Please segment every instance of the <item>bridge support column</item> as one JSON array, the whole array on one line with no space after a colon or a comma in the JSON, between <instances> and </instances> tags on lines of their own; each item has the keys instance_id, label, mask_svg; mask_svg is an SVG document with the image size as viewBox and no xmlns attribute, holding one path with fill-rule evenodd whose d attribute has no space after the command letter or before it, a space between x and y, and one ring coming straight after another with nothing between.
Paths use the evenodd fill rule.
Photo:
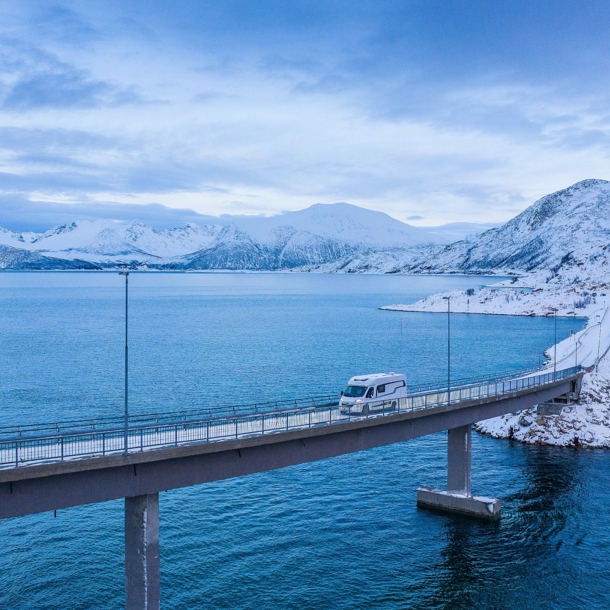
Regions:
<instances>
[{"instance_id":1,"label":"bridge support column","mask_svg":"<svg viewBox=\"0 0 610 610\"><path fill-rule=\"evenodd\" d=\"M126 582L126 610L160 610L160 570L159 547L159 512L158 493L125 498L125 560Z\"/></svg>"},{"instance_id":2,"label":"bridge support column","mask_svg":"<svg viewBox=\"0 0 610 610\"><path fill-rule=\"evenodd\" d=\"M448 451L447 456L448 460L447 489L448 492L463 494L467 496L471 496L471 440L472 434L471 425L461 427L448 430Z\"/></svg>"},{"instance_id":3,"label":"bridge support column","mask_svg":"<svg viewBox=\"0 0 610 610\"><path fill-rule=\"evenodd\" d=\"M500 500L471 495L471 424L448 430L448 450L447 489L443 490L427 487L420 487L417 492L417 504L421 507L430 508L487 518L495 518L499 516Z\"/></svg>"}]
</instances>

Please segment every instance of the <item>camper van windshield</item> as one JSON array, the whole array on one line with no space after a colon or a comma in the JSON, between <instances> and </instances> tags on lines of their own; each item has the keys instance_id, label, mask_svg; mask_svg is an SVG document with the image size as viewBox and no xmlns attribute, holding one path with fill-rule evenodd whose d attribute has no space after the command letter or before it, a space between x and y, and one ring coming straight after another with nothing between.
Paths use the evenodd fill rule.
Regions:
<instances>
[{"instance_id":1,"label":"camper van windshield","mask_svg":"<svg viewBox=\"0 0 610 610\"><path fill-rule=\"evenodd\" d=\"M352 398L356 398L364 396L367 387L355 386L348 386L345 392L344 391L344 396Z\"/></svg>"}]
</instances>

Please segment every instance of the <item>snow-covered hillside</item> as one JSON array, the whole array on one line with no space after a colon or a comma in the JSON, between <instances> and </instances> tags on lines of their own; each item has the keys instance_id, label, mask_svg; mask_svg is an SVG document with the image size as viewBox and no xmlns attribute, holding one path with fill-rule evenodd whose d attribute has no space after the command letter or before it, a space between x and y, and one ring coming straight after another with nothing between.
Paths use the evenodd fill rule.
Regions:
<instances>
[{"instance_id":1,"label":"snow-covered hillside","mask_svg":"<svg viewBox=\"0 0 610 610\"><path fill-rule=\"evenodd\" d=\"M86 261L101 268L124 266L139 268L174 269L283 270L309 265L327 264L343 257L374 252L385 252L430 244L446 243L441 236L411 226L382 213L341 203L329 205L317 204L304 210L268 217L224 217L216 224L199 225L191 223L182 228L158 230L136 221L126 224L110 220L78 221L53 228L43 234L11 232L0 228L0 244L41 256L41 268L50 268L45 258ZM4 268L20 268L19 258L0 255Z\"/></svg>"},{"instance_id":2,"label":"snow-covered hillside","mask_svg":"<svg viewBox=\"0 0 610 610\"><path fill-rule=\"evenodd\" d=\"M491 229L477 236L424 252L416 248L404 249L393 256L381 257L376 254L352 257L336 262L335 271L386 273L456 273L479 274L515 274L543 270L554 275L558 274L575 279L589 276L602 280L607 274L610 255L610 181L589 179L579 182L568 188L543 197L516 217L500 227ZM328 264L323 271L333 271Z\"/></svg>"},{"instance_id":3,"label":"snow-covered hillside","mask_svg":"<svg viewBox=\"0 0 610 610\"><path fill-rule=\"evenodd\" d=\"M596 266L606 269L610 239L610 182L603 180L584 180L564 190L545 196L502 227L488 231L469 242L459 242L448 247L427 263L430 268L482 272L491 270L516 271L530 271L538 269L551 269L555 271Z\"/></svg>"}]
</instances>

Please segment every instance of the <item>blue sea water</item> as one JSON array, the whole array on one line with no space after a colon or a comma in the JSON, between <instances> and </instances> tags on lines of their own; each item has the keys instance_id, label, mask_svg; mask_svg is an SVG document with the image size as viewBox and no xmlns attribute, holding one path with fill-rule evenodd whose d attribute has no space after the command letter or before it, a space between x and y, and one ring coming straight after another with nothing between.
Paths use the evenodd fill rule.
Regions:
<instances>
[{"instance_id":1,"label":"blue sea water","mask_svg":"<svg viewBox=\"0 0 610 610\"><path fill-rule=\"evenodd\" d=\"M417 510L414 491L420 484L444 484L446 437L440 434L401 444L228 481L163 493L161 499L162 607L170 609L213 608L273 609L278 608L608 608L610 456L606 452L526 446L473 436L473 490L502 499L503 518L494 525ZM406 372L413 384L446 380L446 315L379 311L379 305L412 301L442 289L478 287L487 278L270 274L131 274L130 279L130 406L135 413L338 393L352 374L379 371ZM123 402L124 279L115 274L63 273L0 274L0 414L3 424L122 414ZM124 605L122 502L116 501L0 522L0 609L117 609ZM452 378L498 373L536 365L555 337L552 319L456 315L452 316ZM582 320L557 320L560 339L582 326Z\"/></svg>"}]
</instances>

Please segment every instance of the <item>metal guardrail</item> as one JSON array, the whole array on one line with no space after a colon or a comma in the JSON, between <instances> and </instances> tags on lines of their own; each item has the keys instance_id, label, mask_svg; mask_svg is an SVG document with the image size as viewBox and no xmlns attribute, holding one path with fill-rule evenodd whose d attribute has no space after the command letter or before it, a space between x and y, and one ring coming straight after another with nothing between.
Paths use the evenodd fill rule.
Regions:
<instances>
[{"instance_id":1,"label":"metal guardrail","mask_svg":"<svg viewBox=\"0 0 610 610\"><path fill-rule=\"evenodd\" d=\"M267 412L282 412L293 409L335 405L337 401L332 395L338 396L339 391L314 397L285 400L265 401L254 403L243 403L232 405L220 405L186 410L149 413L132 413L129 418L130 427L151 424L174 424L181 421L189 421ZM124 416L106 416L93 419L74 419L52 422L38 422L30 424L0 426L0 442L14 437L27 438L44 435L52 435L118 428L124 429ZM510 372L500 376L496 375L479 376L453 380L452 388L456 389L479 384L485 382L497 382L524 376L541 369L536 367ZM417 394L439 388L438 381L420 384L407 384L408 394Z\"/></svg>"},{"instance_id":2,"label":"metal guardrail","mask_svg":"<svg viewBox=\"0 0 610 610\"><path fill-rule=\"evenodd\" d=\"M487 382L498 382L513 379L519 377L523 377L541 370L540 367L532 367L509 372L502 375L484 375L452 380L452 387L459 388L477 385ZM408 385L409 393L420 392L433 389L437 389L439 386L438 382L432 382L428 383Z\"/></svg>"},{"instance_id":3,"label":"metal guardrail","mask_svg":"<svg viewBox=\"0 0 610 610\"><path fill-rule=\"evenodd\" d=\"M222 405L195 409L154 413L137 413L130 415L129 420L130 427L135 426L175 423L182 421L188 421L240 415L249 415L253 413L275 412L317 406L326 406L337 403L337 399L327 394L325 395L287 400L267 401L253 403L230 405ZM60 421L50 423L45 422L22 425L14 425L0 426L0 441L5 440L9 437L16 436L20 438L28 438L34 436L81 432L110 429L114 427L124 427L124 416L109 416L92 419L76 419Z\"/></svg>"},{"instance_id":4,"label":"metal guardrail","mask_svg":"<svg viewBox=\"0 0 610 610\"><path fill-rule=\"evenodd\" d=\"M404 398L391 399L368 404L366 411L355 412L352 407L342 413L336 402L322 406L310 405L305 407L266 412L255 412L194 420L146 423L131 426L128 431L128 448L130 453L198 443L207 443L283 432L293 429L300 429L337 424L351 421L410 412L471 400L507 395L525 389L539 387L577 375L582 368L578 366L554 372L543 373L539 375L492 381L481 384L451 388L451 392L438 388L434 391L411 394ZM65 432L28 437L0 440L0 468L12 468L41 463L55 462L120 454L124 452L125 431L122 427L101 430Z\"/></svg>"}]
</instances>

